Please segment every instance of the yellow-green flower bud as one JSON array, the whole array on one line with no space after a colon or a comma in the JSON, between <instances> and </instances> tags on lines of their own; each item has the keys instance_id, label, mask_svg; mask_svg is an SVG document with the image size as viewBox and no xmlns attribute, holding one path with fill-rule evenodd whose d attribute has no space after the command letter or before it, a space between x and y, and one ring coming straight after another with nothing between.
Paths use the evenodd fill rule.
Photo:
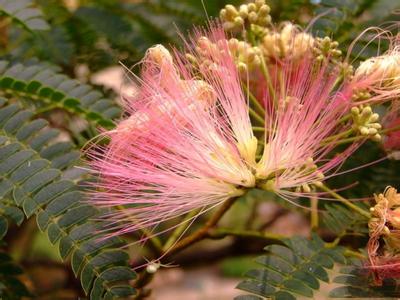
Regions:
<instances>
[{"instance_id":1,"label":"yellow-green flower bud","mask_svg":"<svg viewBox=\"0 0 400 300\"><path fill-rule=\"evenodd\" d=\"M361 135L370 137L372 141L377 141L377 142L381 140L381 136L378 134L378 130L382 127L380 123L378 123L379 117L378 113L373 113L372 109L369 105L364 107L352 107L351 111L353 122L352 128Z\"/></svg>"}]
</instances>

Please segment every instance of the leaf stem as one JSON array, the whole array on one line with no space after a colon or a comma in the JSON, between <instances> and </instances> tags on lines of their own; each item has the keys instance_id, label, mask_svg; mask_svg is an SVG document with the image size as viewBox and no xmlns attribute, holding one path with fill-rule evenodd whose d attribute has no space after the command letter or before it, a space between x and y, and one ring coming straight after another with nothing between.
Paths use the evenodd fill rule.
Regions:
<instances>
[{"instance_id":1,"label":"leaf stem","mask_svg":"<svg viewBox=\"0 0 400 300\"><path fill-rule=\"evenodd\" d=\"M210 230L207 236L208 237L212 239L219 239L223 238L227 236L248 237L261 238L267 240L272 243L272 242L275 243L282 244L282 240L286 237L281 235L272 233L254 231L246 230L242 230L226 228L216 228L218 229Z\"/></svg>"},{"instance_id":2,"label":"leaf stem","mask_svg":"<svg viewBox=\"0 0 400 300\"><path fill-rule=\"evenodd\" d=\"M255 109L259 114L263 116L265 115L265 111L261 104L260 103L257 99L251 92L250 90L245 83L242 82L242 86L245 92L249 99L251 104L253 104L253 105Z\"/></svg>"},{"instance_id":3,"label":"leaf stem","mask_svg":"<svg viewBox=\"0 0 400 300\"><path fill-rule=\"evenodd\" d=\"M317 187L325 191L338 200L347 206L360 214L365 217L369 219L371 217L369 212L352 203L347 199L341 196L334 191L327 187L327 186L323 184Z\"/></svg>"},{"instance_id":4,"label":"leaf stem","mask_svg":"<svg viewBox=\"0 0 400 300\"><path fill-rule=\"evenodd\" d=\"M264 118L259 115L256 111L249 107L249 111L250 115L251 116L257 121L261 124L264 125Z\"/></svg>"}]
</instances>

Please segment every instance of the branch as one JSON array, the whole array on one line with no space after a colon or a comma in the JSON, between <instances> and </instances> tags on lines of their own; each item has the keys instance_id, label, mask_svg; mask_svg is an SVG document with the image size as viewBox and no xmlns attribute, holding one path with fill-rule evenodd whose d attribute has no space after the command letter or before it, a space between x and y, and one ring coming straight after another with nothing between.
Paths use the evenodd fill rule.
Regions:
<instances>
[{"instance_id":1,"label":"branch","mask_svg":"<svg viewBox=\"0 0 400 300\"><path fill-rule=\"evenodd\" d=\"M206 223L202 228L185 238L180 241L172 248L167 252L168 257L169 256L186 248L192 244L197 242L209 236L209 231L214 227L234 203L238 198L234 197L229 199L225 201L222 205L215 213Z\"/></svg>"}]
</instances>

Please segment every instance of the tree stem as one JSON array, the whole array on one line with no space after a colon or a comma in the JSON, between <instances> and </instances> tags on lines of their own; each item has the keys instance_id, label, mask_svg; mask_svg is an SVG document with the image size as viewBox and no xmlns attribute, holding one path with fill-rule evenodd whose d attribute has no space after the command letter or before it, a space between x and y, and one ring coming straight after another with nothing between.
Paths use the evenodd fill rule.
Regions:
<instances>
[{"instance_id":1,"label":"tree stem","mask_svg":"<svg viewBox=\"0 0 400 300\"><path fill-rule=\"evenodd\" d=\"M246 230L241 230L225 228L216 228L218 229L210 230L208 233L207 237L211 238L212 239L219 239L223 238L227 236L248 237L253 238L251 237L264 239L268 241L268 243L282 244L282 240L286 237L281 235L277 234L262 232Z\"/></svg>"},{"instance_id":2,"label":"tree stem","mask_svg":"<svg viewBox=\"0 0 400 300\"><path fill-rule=\"evenodd\" d=\"M187 221L191 219L196 216L196 214L200 211L198 210L193 210L187 214L185 220L177 227L176 228L171 235L167 240L162 248L164 253L165 252L168 251L169 248L173 246L173 245L179 238L185 230L187 227Z\"/></svg>"},{"instance_id":3,"label":"tree stem","mask_svg":"<svg viewBox=\"0 0 400 300\"><path fill-rule=\"evenodd\" d=\"M217 211L212 216L206 223L203 227L175 244L175 246L168 251L168 256L169 256L186 248L194 243L199 241L207 237L210 231L219 221L234 203L238 199L236 196L225 201Z\"/></svg>"}]
</instances>

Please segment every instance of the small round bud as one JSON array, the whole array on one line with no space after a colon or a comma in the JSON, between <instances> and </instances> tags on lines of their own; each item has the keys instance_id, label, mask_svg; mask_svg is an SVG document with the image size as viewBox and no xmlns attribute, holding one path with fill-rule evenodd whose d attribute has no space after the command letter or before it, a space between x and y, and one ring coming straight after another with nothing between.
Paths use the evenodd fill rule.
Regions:
<instances>
[{"instance_id":1,"label":"small round bud","mask_svg":"<svg viewBox=\"0 0 400 300\"><path fill-rule=\"evenodd\" d=\"M239 13L242 18L247 18L249 12L248 10L248 6L244 4L242 5L241 5L239 9Z\"/></svg>"},{"instance_id":2,"label":"small round bud","mask_svg":"<svg viewBox=\"0 0 400 300\"><path fill-rule=\"evenodd\" d=\"M238 16L234 18L234 23L235 27L239 27L244 25L244 20L239 16Z\"/></svg>"},{"instance_id":3,"label":"small round bud","mask_svg":"<svg viewBox=\"0 0 400 300\"><path fill-rule=\"evenodd\" d=\"M253 12L257 10L257 8L255 4L254 3L250 3L247 5L248 9L249 12Z\"/></svg>"},{"instance_id":4,"label":"small round bud","mask_svg":"<svg viewBox=\"0 0 400 300\"><path fill-rule=\"evenodd\" d=\"M316 187L322 187L323 185L324 184L320 181L315 181L314 184Z\"/></svg>"},{"instance_id":5,"label":"small round bud","mask_svg":"<svg viewBox=\"0 0 400 300\"><path fill-rule=\"evenodd\" d=\"M352 107L351 109L351 113L354 115L359 115L360 111L358 107Z\"/></svg>"},{"instance_id":6,"label":"small round bud","mask_svg":"<svg viewBox=\"0 0 400 300\"><path fill-rule=\"evenodd\" d=\"M382 140L382 138L380 134L375 134L371 139L376 142L381 142Z\"/></svg>"},{"instance_id":7,"label":"small round bud","mask_svg":"<svg viewBox=\"0 0 400 300\"><path fill-rule=\"evenodd\" d=\"M370 135L374 135L377 134L377 129L373 128L369 128L368 130L368 134Z\"/></svg>"},{"instance_id":8,"label":"small round bud","mask_svg":"<svg viewBox=\"0 0 400 300\"><path fill-rule=\"evenodd\" d=\"M303 183L302 188L305 193L310 193L311 191L311 189L308 184L304 184Z\"/></svg>"},{"instance_id":9,"label":"small round bud","mask_svg":"<svg viewBox=\"0 0 400 300\"><path fill-rule=\"evenodd\" d=\"M358 128L360 129L359 130L362 136L363 134L364 136L369 135L369 129L367 127L362 126Z\"/></svg>"},{"instance_id":10,"label":"small round bud","mask_svg":"<svg viewBox=\"0 0 400 300\"><path fill-rule=\"evenodd\" d=\"M257 13L253 11L254 12L250 12L248 16L248 18L251 23L256 23L257 21L257 17L258 19Z\"/></svg>"},{"instance_id":11,"label":"small round bud","mask_svg":"<svg viewBox=\"0 0 400 300\"><path fill-rule=\"evenodd\" d=\"M259 8L265 5L265 0L255 0L255 4L257 8Z\"/></svg>"},{"instance_id":12,"label":"small round bud","mask_svg":"<svg viewBox=\"0 0 400 300\"><path fill-rule=\"evenodd\" d=\"M238 10L237 12L236 8L232 5L229 4L225 6L226 14L226 15L229 19L229 17L234 17L238 15Z\"/></svg>"}]
</instances>

